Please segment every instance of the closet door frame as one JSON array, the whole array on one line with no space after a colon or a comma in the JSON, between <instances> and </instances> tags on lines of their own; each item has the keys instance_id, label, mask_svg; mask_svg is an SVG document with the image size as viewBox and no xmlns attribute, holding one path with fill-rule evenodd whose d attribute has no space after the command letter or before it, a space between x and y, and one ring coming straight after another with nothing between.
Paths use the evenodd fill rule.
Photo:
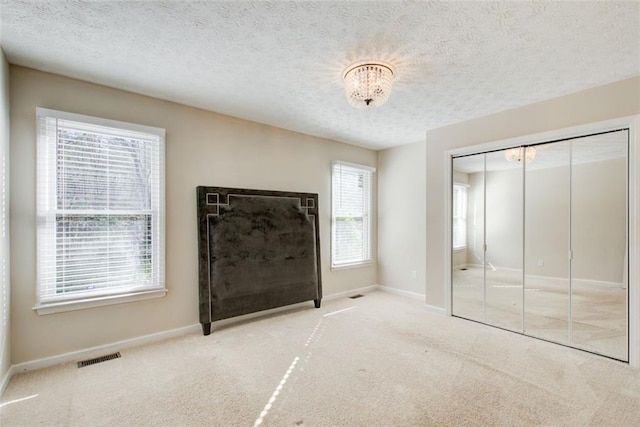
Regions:
<instances>
[{"instance_id":1,"label":"closet door frame","mask_svg":"<svg viewBox=\"0 0 640 427\"><path fill-rule=\"evenodd\" d=\"M447 316L452 316L452 248L451 239L452 221L451 217L452 207L451 193L452 189L452 159L457 156L474 154L526 145L557 141L585 136L596 133L628 129L629 133L628 181L628 272L628 296L629 365L640 369L640 225L638 220L640 212L640 114L610 120L507 139L463 147L445 152L444 159L445 187L443 205L445 210L444 245L443 249L446 268L444 284L445 306Z\"/></svg>"}]
</instances>

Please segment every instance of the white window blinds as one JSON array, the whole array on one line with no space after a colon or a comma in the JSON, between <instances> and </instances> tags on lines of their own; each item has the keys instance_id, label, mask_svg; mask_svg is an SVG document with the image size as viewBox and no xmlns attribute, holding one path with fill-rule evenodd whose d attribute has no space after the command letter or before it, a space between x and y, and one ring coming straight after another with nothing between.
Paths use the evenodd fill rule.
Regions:
<instances>
[{"instance_id":1,"label":"white window blinds","mask_svg":"<svg viewBox=\"0 0 640 427\"><path fill-rule=\"evenodd\" d=\"M453 233L452 244L454 249L460 249L466 247L466 243L467 227L466 223L467 209L467 187L466 185L454 183L453 188Z\"/></svg>"},{"instance_id":2,"label":"white window blinds","mask_svg":"<svg viewBox=\"0 0 640 427\"><path fill-rule=\"evenodd\" d=\"M38 284L40 304L73 299L85 299L104 295L127 294L164 287L164 130L42 109L38 109L37 217L38 225Z\"/></svg>"},{"instance_id":3,"label":"white window blinds","mask_svg":"<svg viewBox=\"0 0 640 427\"><path fill-rule=\"evenodd\" d=\"M335 161L333 165L332 178L332 266L342 266L367 262L371 260L371 225L370 221L372 174L376 169L365 166L353 165Z\"/></svg>"}]
</instances>

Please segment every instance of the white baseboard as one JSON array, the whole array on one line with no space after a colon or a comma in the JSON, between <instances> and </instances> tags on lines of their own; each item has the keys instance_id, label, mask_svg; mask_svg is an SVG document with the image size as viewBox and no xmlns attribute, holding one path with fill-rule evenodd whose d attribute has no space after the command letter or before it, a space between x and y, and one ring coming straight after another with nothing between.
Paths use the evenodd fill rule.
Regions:
<instances>
[{"instance_id":1,"label":"white baseboard","mask_svg":"<svg viewBox=\"0 0 640 427\"><path fill-rule=\"evenodd\" d=\"M363 287L341 292L336 293L323 297L323 300L330 301L336 299L342 298L343 297L347 297L361 293L365 293L373 291L379 289L379 285L372 285Z\"/></svg>"},{"instance_id":2,"label":"white baseboard","mask_svg":"<svg viewBox=\"0 0 640 427\"><path fill-rule=\"evenodd\" d=\"M587 279L573 278L572 283L576 285L598 286L602 287L623 288L625 287L625 283L594 280ZM568 278L562 278L558 277L527 274L525 278L537 280L546 280L551 282L560 284L564 283L568 283ZM522 269L516 269L512 268L495 266L496 270L508 271L522 273ZM463 268L482 268L482 265L478 264L468 264L464 266L456 266L456 270Z\"/></svg>"},{"instance_id":3,"label":"white baseboard","mask_svg":"<svg viewBox=\"0 0 640 427\"><path fill-rule=\"evenodd\" d=\"M625 283L592 280L586 279L574 278L570 281L574 285L580 285L593 286L615 288L623 288ZM555 284L564 285L568 285L570 279L566 278L562 278L546 276L532 275L527 275L526 278L536 280L543 281L547 281Z\"/></svg>"},{"instance_id":4,"label":"white baseboard","mask_svg":"<svg viewBox=\"0 0 640 427\"><path fill-rule=\"evenodd\" d=\"M387 286L378 285L378 289L384 292L392 294L410 298L425 301L426 295ZM426 311L430 313L446 316L446 309L439 307L427 304L424 305Z\"/></svg>"},{"instance_id":5,"label":"white baseboard","mask_svg":"<svg viewBox=\"0 0 640 427\"><path fill-rule=\"evenodd\" d=\"M256 312L238 316L213 322L212 325L212 332L215 331L215 327L223 326L234 323L283 312L300 308L307 308L314 307L310 300L305 302L297 303L271 309ZM358 288L351 290L340 292L321 297L323 301L329 301L362 293L370 292L377 289L379 285L372 285L364 287Z\"/></svg>"},{"instance_id":6,"label":"white baseboard","mask_svg":"<svg viewBox=\"0 0 640 427\"><path fill-rule=\"evenodd\" d=\"M13 374L35 370L59 364L87 359L122 350L128 348L134 347L188 334L201 332L201 324L197 324L189 326L170 330L103 345L26 362L11 366L0 382L0 391L3 391ZM302 307L308 307L309 302L300 303L258 312L219 321L213 323L213 328L230 323L237 322ZM323 300L328 301L356 294L369 292L378 289L377 284L324 296Z\"/></svg>"},{"instance_id":7,"label":"white baseboard","mask_svg":"<svg viewBox=\"0 0 640 427\"><path fill-rule=\"evenodd\" d=\"M0 397L3 394L12 376L16 374L48 367L64 363L79 361L118 351L188 334L201 332L201 324L196 324L183 327L103 345L34 360L11 366L0 381ZM390 287L377 285L368 286L324 296L323 300L328 301L350 296L361 293L365 293L377 290L415 299L424 300L425 295ZM240 321L302 307L307 307L309 302L291 305L214 322L213 327ZM439 313L445 310L436 307L426 306L431 307L428 311Z\"/></svg>"},{"instance_id":8,"label":"white baseboard","mask_svg":"<svg viewBox=\"0 0 640 427\"><path fill-rule=\"evenodd\" d=\"M625 288L624 283L616 282L601 281L585 279L572 279L572 284L577 285L597 286L604 287L621 288Z\"/></svg>"},{"instance_id":9,"label":"white baseboard","mask_svg":"<svg viewBox=\"0 0 640 427\"><path fill-rule=\"evenodd\" d=\"M404 290L388 286L378 285L377 289L381 290L381 291L414 299L423 300L426 298L425 294L422 294Z\"/></svg>"},{"instance_id":10,"label":"white baseboard","mask_svg":"<svg viewBox=\"0 0 640 427\"><path fill-rule=\"evenodd\" d=\"M482 268L483 266L483 264L468 263L463 266L463 268Z\"/></svg>"},{"instance_id":11,"label":"white baseboard","mask_svg":"<svg viewBox=\"0 0 640 427\"><path fill-rule=\"evenodd\" d=\"M0 397L2 397L5 391L14 372L13 367L14 366L9 366L8 370L7 371L0 381Z\"/></svg>"},{"instance_id":12,"label":"white baseboard","mask_svg":"<svg viewBox=\"0 0 640 427\"><path fill-rule=\"evenodd\" d=\"M59 364L87 359L118 351L129 348L151 343L200 331L201 329L200 324L189 326L147 335L117 342L53 356L13 365L10 370L12 375L15 374L43 368Z\"/></svg>"},{"instance_id":13,"label":"white baseboard","mask_svg":"<svg viewBox=\"0 0 640 427\"><path fill-rule=\"evenodd\" d=\"M309 301L302 302L274 308L260 311L237 316L212 322L211 327L212 334L218 326L219 327L244 321L261 317L301 308L309 308L313 307L313 301L309 300Z\"/></svg>"},{"instance_id":14,"label":"white baseboard","mask_svg":"<svg viewBox=\"0 0 640 427\"><path fill-rule=\"evenodd\" d=\"M435 306L427 304L425 304L424 307L427 312L443 316L447 316L447 313L445 308Z\"/></svg>"}]
</instances>

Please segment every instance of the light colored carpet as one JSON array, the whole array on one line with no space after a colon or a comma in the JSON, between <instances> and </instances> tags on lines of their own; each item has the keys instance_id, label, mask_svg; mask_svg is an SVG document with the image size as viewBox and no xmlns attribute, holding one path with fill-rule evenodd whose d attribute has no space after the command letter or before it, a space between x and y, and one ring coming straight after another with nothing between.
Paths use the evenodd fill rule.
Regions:
<instances>
[{"instance_id":1,"label":"light colored carpet","mask_svg":"<svg viewBox=\"0 0 640 427\"><path fill-rule=\"evenodd\" d=\"M577 281L572 284L572 313L569 319L569 282L550 278L527 276L523 302L522 271L499 269L487 272L486 291L487 295L486 319L483 312L484 281L482 268L473 267L466 270L457 270L453 272L453 313L461 317L479 321L515 331L523 332L523 319L525 334L587 350L621 360L628 360L627 327L627 305L626 290L622 288L582 284ZM524 304L525 308L524 319L522 313Z\"/></svg>"},{"instance_id":2,"label":"light colored carpet","mask_svg":"<svg viewBox=\"0 0 640 427\"><path fill-rule=\"evenodd\" d=\"M299 426L560 425L574 426L589 425L633 426L640 420L640 372L613 360L460 319L428 314L421 302L376 291L358 299L342 299L326 302L319 311L311 307L228 325L213 332L208 338L195 334L123 351L122 358L79 369L72 363L14 376L3 397L0 418L1 426L34 425L264 426Z\"/></svg>"}]
</instances>

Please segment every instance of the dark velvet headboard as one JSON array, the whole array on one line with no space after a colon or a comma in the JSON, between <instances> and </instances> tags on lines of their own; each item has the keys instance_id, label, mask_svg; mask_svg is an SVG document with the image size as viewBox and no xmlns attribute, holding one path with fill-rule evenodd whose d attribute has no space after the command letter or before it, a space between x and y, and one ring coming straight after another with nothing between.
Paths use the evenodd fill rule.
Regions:
<instances>
[{"instance_id":1,"label":"dark velvet headboard","mask_svg":"<svg viewBox=\"0 0 640 427\"><path fill-rule=\"evenodd\" d=\"M211 322L240 315L311 300L319 307L322 294L317 194L198 186L197 191L199 238L199 302L200 320L205 336L210 333Z\"/></svg>"}]
</instances>

